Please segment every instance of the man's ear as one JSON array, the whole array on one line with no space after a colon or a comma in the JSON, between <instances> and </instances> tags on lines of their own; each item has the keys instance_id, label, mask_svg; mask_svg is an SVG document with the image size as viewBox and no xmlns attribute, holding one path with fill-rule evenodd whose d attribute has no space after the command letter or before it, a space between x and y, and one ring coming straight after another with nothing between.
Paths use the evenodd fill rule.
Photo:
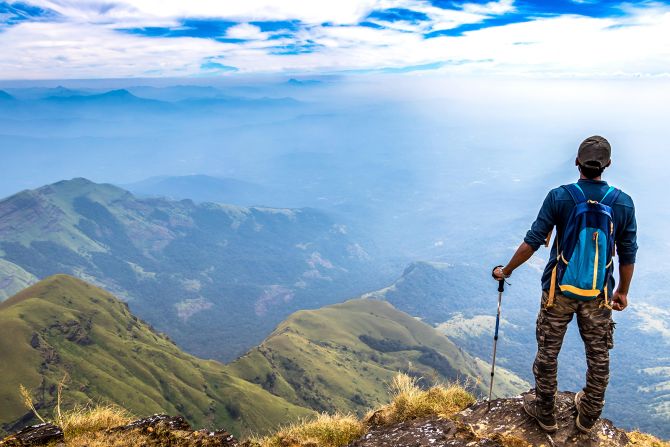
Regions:
<instances>
[{"instance_id":1,"label":"man's ear","mask_svg":"<svg viewBox=\"0 0 670 447\"><path fill-rule=\"evenodd\" d=\"M611 166L612 162L611 158L606 165L605 164L604 168L607 168Z\"/></svg>"},{"instance_id":2,"label":"man's ear","mask_svg":"<svg viewBox=\"0 0 670 447\"><path fill-rule=\"evenodd\" d=\"M579 166L579 161L577 157L575 160L575 166Z\"/></svg>"}]
</instances>

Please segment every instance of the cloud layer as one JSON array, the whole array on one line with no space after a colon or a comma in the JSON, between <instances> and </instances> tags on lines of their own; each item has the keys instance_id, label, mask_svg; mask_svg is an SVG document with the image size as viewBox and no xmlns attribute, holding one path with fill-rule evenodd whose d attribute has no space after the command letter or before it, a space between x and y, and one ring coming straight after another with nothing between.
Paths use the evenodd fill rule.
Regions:
<instances>
[{"instance_id":1,"label":"cloud layer","mask_svg":"<svg viewBox=\"0 0 670 447\"><path fill-rule=\"evenodd\" d=\"M314 73L436 70L454 73L576 77L669 76L670 61L670 6L665 2L638 1L618 4L580 0L463 2L442 0L248 0L241 2L213 0L108 0L31 0L19 2L0 2L0 77L4 79L38 79L217 75L225 73Z\"/></svg>"}]
</instances>

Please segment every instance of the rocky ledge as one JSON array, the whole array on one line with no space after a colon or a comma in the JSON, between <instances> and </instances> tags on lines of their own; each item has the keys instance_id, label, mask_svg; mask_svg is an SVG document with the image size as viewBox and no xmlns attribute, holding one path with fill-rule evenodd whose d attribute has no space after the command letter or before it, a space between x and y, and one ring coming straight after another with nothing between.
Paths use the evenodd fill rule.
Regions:
<instances>
[{"instance_id":1,"label":"rocky ledge","mask_svg":"<svg viewBox=\"0 0 670 447\"><path fill-rule=\"evenodd\" d=\"M627 445L629 441L625 432L615 427L610 420L600 419L589 434L581 434L575 426L576 409L574 403L574 393L562 392L557 397L557 416L559 429L554 435L548 435L538 427L534 420L527 416L522 407L522 396L492 401L490 411L486 402L476 403L451 419L442 419L434 417L403 422L394 425L373 427L360 439L352 443L349 447L447 447L511 447L541 446L554 447L594 447L598 446L621 447Z\"/></svg>"},{"instance_id":2,"label":"rocky ledge","mask_svg":"<svg viewBox=\"0 0 670 447\"><path fill-rule=\"evenodd\" d=\"M486 402L478 402L449 419L434 417L406 421L391 425L372 425L364 436L352 443L348 447L530 447L536 446L553 447L622 447L628 445L629 441L627 434L613 425L610 420L600 419L589 434L581 434L575 426L576 409L574 403L574 393L562 392L557 397L557 415L559 430L551 436L542 431L524 411L522 405L523 396L492 401L490 408ZM180 416L155 415L126 425L91 434L84 445L139 445L146 447L170 446L175 447L236 447L240 445L231 434L225 431L192 430L188 423ZM21 447L45 445L65 447L63 433L60 428L48 423L26 428L18 433L0 441L0 447ZM315 443L298 444L303 447L322 447ZM291 447L295 444L285 444Z\"/></svg>"},{"instance_id":3,"label":"rocky ledge","mask_svg":"<svg viewBox=\"0 0 670 447\"><path fill-rule=\"evenodd\" d=\"M141 445L145 447L157 447L161 446L180 447L234 447L238 445L233 435L224 430L217 431L193 430L187 422L180 416L173 417L162 414L158 414L146 418L140 419L123 426L116 427L90 435L90 440L95 441L95 445ZM65 446L63 431L58 427L52 424L39 424L25 429L0 441L0 447L32 447L48 445L58 447Z\"/></svg>"}]
</instances>

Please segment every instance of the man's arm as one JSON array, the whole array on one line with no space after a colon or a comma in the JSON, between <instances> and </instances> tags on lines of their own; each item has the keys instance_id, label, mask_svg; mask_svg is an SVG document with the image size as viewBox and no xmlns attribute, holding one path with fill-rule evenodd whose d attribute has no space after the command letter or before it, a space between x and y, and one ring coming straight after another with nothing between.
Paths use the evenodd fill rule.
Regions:
<instances>
[{"instance_id":1,"label":"man's arm","mask_svg":"<svg viewBox=\"0 0 670 447\"><path fill-rule=\"evenodd\" d=\"M634 204L630 198L626 197L626 205L620 209L625 213L624 224L617 229L616 241L619 266L619 284L612 298L612 309L619 311L624 310L628 304L627 297L633 276L637 250L638 250L637 239L637 227Z\"/></svg>"},{"instance_id":2,"label":"man's arm","mask_svg":"<svg viewBox=\"0 0 670 447\"><path fill-rule=\"evenodd\" d=\"M627 296L634 272L634 264L619 264L619 284L612 299L612 309L619 311L624 310L628 305Z\"/></svg>"},{"instance_id":3,"label":"man's arm","mask_svg":"<svg viewBox=\"0 0 670 447\"><path fill-rule=\"evenodd\" d=\"M535 221L532 225L526 236L506 266L494 269L493 276L498 280L502 279L506 276L510 276L515 269L530 259L536 250L548 240L548 236L551 232L554 226L554 197L551 191L546 197Z\"/></svg>"},{"instance_id":4,"label":"man's arm","mask_svg":"<svg viewBox=\"0 0 670 447\"><path fill-rule=\"evenodd\" d=\"M494 274L498 280L503 279L503 275L506 277L511 275L514 270L527 261L531 258L535 251L528 243L522 242L506 266L501 269L495 269ZM502 275L500 274L502 269Z\"/></svg>"}]
</instances>

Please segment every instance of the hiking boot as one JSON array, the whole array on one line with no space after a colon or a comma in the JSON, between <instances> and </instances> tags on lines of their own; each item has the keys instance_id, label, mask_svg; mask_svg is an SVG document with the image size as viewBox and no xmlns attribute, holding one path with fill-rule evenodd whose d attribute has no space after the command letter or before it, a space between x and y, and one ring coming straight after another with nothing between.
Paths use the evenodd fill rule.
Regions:
<instances>
[{"instance_id":1,"label":"hiking boot","mask_svg":"<svg viewBox=\"0 0 670 447\"><path fill-rule=\"evenodd\" d=\"M595 424L598 418L591 418L583 414L578 412L578 414L575 420L575 424L579 431L583 433L589 433Z\"/></svg>"},{"instance_id":2,"label":"hiking boot","mask_svg":"<svg viewBox=\"0 0 670 447\"><path fill-rule=\"evenodd\" d=\"M524 396L523 403L523 407L526 413L535 420L538 424L545 432L552 433L556 432L558 430L558 426L552 405L552 411L543 410L540 405L539 405L535 396L529 394Z\"/></svg>"},{"instance_id":3,"label":"hiking boot","mask_svg":"<svg viewBox=\"0 0 670 447\"><path fill-rule=\"evenodd\" d=\"M579 392L575 394L574 400L575 406L578 412L580 412L580 404L583 397L585 393L583 392L585 391L579 391Z\"/></svg>"},{"instance_id":4,"label":"hiking boot","mask_svg":"<svg viewBox=\"0 0 670 447\"><path fill-rule=\"evenodd\" d=\"M595 424L598 418L593 418L589 417L582 413L581 408L581 401L584 396L584 391L579 391L575 396L574 400L575 404L578 414L575 420L575 424L579 431L585 433L589 433Z\"/></svg>"}]
</instances>

